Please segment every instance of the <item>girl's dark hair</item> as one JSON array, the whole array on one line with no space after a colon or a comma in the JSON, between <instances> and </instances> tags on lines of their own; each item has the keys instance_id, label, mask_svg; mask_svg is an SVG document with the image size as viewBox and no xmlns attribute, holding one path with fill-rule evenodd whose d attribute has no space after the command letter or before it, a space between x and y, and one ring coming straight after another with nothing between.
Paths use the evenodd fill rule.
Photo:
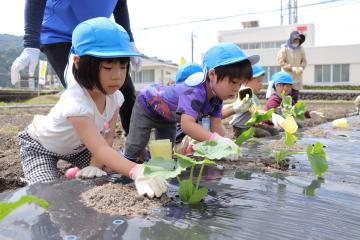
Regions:
<instances>
[{"instance_id":1,"label":"girl's dark hair","mask_svg":"<svg viewBox=\"0 0 360 240\"><path fill-rule=\"evenodd\" d=\"M217 79L218 81L222 81L225 77L229 77L229 81L235 78L241 78L245 80L250 80L252 77L252 68L251 64L249 60L243 60L245 61L237 62L232 64L221 66L215 67L215 71L217 75ZM209 80L209 78L207 75L207 80Z\"/></svg>"},{"instance_id":2,"label":"girl's dark hair","mask_svg":"<svg viewBox=\"0 0 360 240\"><path fill-rule=\"evenodd\" d=\"M78 68L76 70L75 63L72 68L72 72L76 81L77 81L79 85L89 90L91 90L95 88L99 89L102 93L106 94L104 89L102 88L99 77L100 71L100 64L103 62L111 63L114 62L119 62L123 64L129 63L130 59L129 57L111 58L100 58L88 55L83 55L85 56L81 56L78 64ZM130 68L127 68L127 75Z\"/></svg>"}]
</instances>

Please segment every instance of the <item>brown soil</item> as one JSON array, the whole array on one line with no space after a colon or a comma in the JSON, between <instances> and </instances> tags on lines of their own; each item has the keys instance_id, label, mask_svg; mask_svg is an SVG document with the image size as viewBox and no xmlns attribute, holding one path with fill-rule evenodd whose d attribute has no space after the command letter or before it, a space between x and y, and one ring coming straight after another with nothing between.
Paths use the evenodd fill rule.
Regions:
<instances>
[{"instance_id":1,"label":"brown soil","mask_svg":"<svg viewBox=\"0 0 360 240\"><path fill-rule=\"evenodd\" d=\"M17 136L18 132L24 129L31 121L35 114L47 114L50 108L34 108L26 109L22 108L14 109L6 109L0 108L0 188L0 192L11 189L15 189L24 185L22 182L23 174L19 156L19 149ZM354 106L352 102L328 102L324 103L307 103L308 109L320 111L325 113L325 119L321 120L306 119L304 123L305 126L313 126L323 122L330 121L338 118L345 117L347 113L354 112ZM114 148L118 150L123 147L124 139L121 129L118 125L116 137L114 141ZM253 159L248 161L244 160L245 166L247 163L250 167L254 167L254 161L256 166L267 166L270 164L269 159L257 159L255 162ZM224 121L226 132L228 137L233 137L232 132L232 128L227 124L230 118ZM60 160L58 166L62 174L70 165ZM227 167L238 167L233 163L229 163L224 165Z\"/></svg>"},{"instance_id":2,"label":"brown soil","mask_svg":"<svg viewBox=\"0 0 360 240\"><path fill-rule=\"evenodd\" d=\"M149 199L143 196L138 195L134 185L130 184L125 185L119 184L108 183L101 186L97 186L85 192L81 195L82 200L86 206L94 209L100 213L104 213L112 215L132 216L141 215L147 215L154 211L154 209L158 209L166 205L171 200L165 194L160 198Z\"/></svg>"}]
</instances>

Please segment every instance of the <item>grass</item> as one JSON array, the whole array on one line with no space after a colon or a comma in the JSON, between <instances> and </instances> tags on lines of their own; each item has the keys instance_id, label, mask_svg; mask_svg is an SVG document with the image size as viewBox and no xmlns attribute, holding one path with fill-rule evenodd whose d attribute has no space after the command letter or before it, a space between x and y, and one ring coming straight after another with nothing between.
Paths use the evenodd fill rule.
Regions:
<instances>
[{"instance_id":1,"label":"grass","mask_svg":"<svg viewBox=\"0 0 360 240\"><path fill-rule=\"evenodd\" d=\"M29 100L18 102L0 102L0 106L20 105L33 105L50 104L54 104L59 100L60 96L59 94L54 94L50 95L43 95L29 99Z\"/></svg>"}]
</instances>

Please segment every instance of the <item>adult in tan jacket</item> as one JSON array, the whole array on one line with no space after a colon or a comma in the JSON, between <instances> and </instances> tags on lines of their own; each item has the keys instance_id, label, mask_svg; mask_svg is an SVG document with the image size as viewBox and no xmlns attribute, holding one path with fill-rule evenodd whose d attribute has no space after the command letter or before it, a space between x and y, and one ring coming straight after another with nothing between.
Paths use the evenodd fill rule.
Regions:
<instances>
[{"instance_id":1,"label":"adult in tan jacket","mask_svg":"<svg viewBox=\"0 0 360 240\"><path fill-rule=\"evenodd\" d=\"M286 44L282 46L277 55L277 63L281 66L282 70L288 72L292 77L294 81L293 87L291 95L295 104L299 100L299 91L302 87L302 74L307 64L305 52L302 46L301 46L305 40L305 36L294 30L290 35L290 36Z\"/></svg>"}]
</instances>

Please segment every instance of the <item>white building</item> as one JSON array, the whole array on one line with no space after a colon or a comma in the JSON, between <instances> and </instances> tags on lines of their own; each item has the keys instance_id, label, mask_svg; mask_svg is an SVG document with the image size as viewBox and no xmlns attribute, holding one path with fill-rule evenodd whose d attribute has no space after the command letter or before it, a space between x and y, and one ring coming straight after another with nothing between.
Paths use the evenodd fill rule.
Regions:
<instances>
[{"instance_id":1,"label":"white building","mask_svg":"<svg viewBox=\"0 0 360 240\"><path fill-rule=\"evenodd\" d=\"M131 75L136 90L139 90L149 84L157 83L162 85L166 85L170 83L175 81L176 72L178 68L178 65L171 62L167 61L160 60L156 58L145 58L147 57L141 59L141 72L132 72Z\"/></svg>"},{"instance_id":2,"label":"white building","mask_svg":"<svg viewBox=\"0 0 360 240\"><path fill-rule=\"evenodd\" d=\"M223 31L219 32L218 36L219 42L233 42L237 44L248 54L257 54L261 56L260 64L266 68L268 78L275 72L280 70L276 58L280 46L286 42L291 32L297 30L305 35L306 39L303 45L306 55L308 64L303 75L303 81L304 85L360 85L360 44L354 45L315 46L315 32L313 24L302 24L300 25L293 25L270 27L260 27L246 28L237 30Z\"/></svg>"}]
</instances>

